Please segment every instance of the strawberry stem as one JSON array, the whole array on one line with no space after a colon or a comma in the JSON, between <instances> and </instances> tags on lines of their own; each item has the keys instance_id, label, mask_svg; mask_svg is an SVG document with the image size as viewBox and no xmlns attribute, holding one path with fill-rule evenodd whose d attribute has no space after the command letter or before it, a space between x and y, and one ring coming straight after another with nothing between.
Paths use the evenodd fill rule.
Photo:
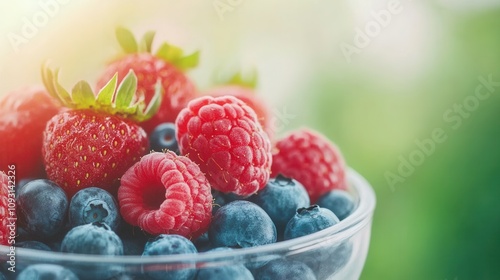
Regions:
<instances>
[{"instance_id":1,"label":"strawberry stem","mask_svg":"<svg viewBox=\"0 0 500 280\"><path fill-rule=\"evenodd\" d=\"M154 31L147 31L143 36L139 44L139 52L144 52L151 53L151 49L155 33Z\"/></svg>"},{"instance_id":2,"label":"strawberry stem","mask_svg":"<svg viewBox=\"0 0 500 280\"><path fill-rule=\"evenodd\" d=\"M126 118L141 122L150 119L157 111L161 103L163 92L160 79L155 86L155 93L149 104L146 104L143 94L137 91L137 77L131 69L117 87L118 74L115 74L109 82L95 95L87 81L79 81L73 88L70 95L59 83L58 78L59 69L52 70L45 65L42 68L42 78L48 92L65 106L74 109L91 109L110 114L120 115Z\"/></svg>"},{"instance_id":3,"label":"strawberry stem","mask_svg":"<svg viewBox=\"0 0 500 280\"><path fill-rule=\"evenodd\" d=\"M199 62L199 50L188 55L184 55L184 52L181 48L165 42L166 43L161 44L159 48L154 55L175 66L180 70L185 71L193 68L197 66ZM119 44L126 54L139 53L152 53L152 44L154 39L155 33L154 31L149 31L145 33L139 42L136 39L131 31L123 27L117 27L115 32Z\"/></svg>"},{"instance_id":4,"label":"strawberry stem","mask_svg":"<svg viewBox=\"0 0 500 280\"><path fill-rule=\"evenodd\" d=\"M136 40L132 32L129 30L123 27L117 27L115 31L118 42L122 48L126 53L136 53L138 50L138 45Z\"/></svg>"},{"instance_id":5,"label":"strawberry stem","mask_svg":"<svg viewBox=\"0 0 500 280\"><path fill-rule=\"evenodd\" d=\"M228 78L223 78L219 76L216 82L217 84L222 85L235 85L244 87L252 89L255 89L258 83L258 74L256 69L254 68L253 68L245 73L241 70L235 73L231 76Z\"/></svg>"}]
</instances>

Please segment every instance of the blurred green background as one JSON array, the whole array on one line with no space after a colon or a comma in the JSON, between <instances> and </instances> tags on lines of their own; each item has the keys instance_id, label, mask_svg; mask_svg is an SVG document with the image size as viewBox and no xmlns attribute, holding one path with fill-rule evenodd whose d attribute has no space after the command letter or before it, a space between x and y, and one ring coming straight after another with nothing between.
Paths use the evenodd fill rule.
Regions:
<instances>
[{"instance_id":1,"label":"blurred green background","mask_svg":"<svg viewBox=\"0 0 500 280\"><path fill-rule=\"evenodd\" d=\"M138 34L150 29L158 30L157 38L166 39L189 50L202 49L201 67L189 73L202 90L211 86L216 72L224 73L239 67L256 67L260 73L259 94L268 100L279 119L281 132L303 126L309 126L322 132L340 146L349 165L363 174L374 187L377 197L370 250L361 279L500 279L500 85L500 0L386 1L284 1L143 1L25 1L0 3L0 94L25 85L40 84L39 67L47 58L63 69L62 79L69 85L82 78L95 79L107 61L116 54L118 48L113 36L114 26L126 25ZM417 162L411 175L404 176L397 171L404 160L418 161L419 142L425 142L435 129L443 129L447 139ZM480 83L479 77L493 80L490 96L481 100L473 98ZM36 29L23 34L25 23L37 21ZM401 178L392 187L386 176L389 172ZM48 10L39 3L57 3ZM39 12L49 15L45 22ZM480 93L489 93L484 85Z\"/></svg>"}]
</instances>

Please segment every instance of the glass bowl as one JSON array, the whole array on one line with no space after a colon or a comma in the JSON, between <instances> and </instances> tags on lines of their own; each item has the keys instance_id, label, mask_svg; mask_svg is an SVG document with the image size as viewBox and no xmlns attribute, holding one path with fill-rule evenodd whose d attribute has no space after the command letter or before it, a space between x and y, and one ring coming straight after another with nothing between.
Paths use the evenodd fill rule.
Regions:
<instances>
[{"instance_id":1,"label":"glass bowl","mask_svg":"<svg viewBox=\"0 0 500 280\"><path fill-rule=\"evenodd\" d=\"M128 256L110 257L91 255L80 255L55 252L50 252L21 248L15 249L16 274L5 270L5 265L9 251L8 246L0 246L0 259L3 264L4 273L8 279L13 278L24 267L31 264L58 264L71 269L82 279L153 279L147 275L159 275L161 279L181 279L179 271L202 269L202 268L244 265L251 271L255 272L272 260L281 259L299 261L309 265L318 280L329 279L358 279L362 271L368 251L369 245L373 212L375 207L375 194L368 182L351 168L348 172L349 190L356 199L356 207L352 214L336 225L313 234L294 239L257 247L237 249L226 251L205 252L196 254L172 255L157 257Z\"/></svg>"}]
</instances>

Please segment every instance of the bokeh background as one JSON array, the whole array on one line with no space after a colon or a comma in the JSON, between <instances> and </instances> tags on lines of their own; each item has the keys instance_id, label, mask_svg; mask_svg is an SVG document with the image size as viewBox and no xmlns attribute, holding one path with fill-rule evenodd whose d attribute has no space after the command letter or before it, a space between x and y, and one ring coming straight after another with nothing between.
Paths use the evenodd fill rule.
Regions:
<instances>
[{"instance_id":1,"label":"bokeh background","mask_svg":"<svg viewBox=\"0 0 500 280\"><path fill-rule=\"evenodd\" d=\"M53 66L61 67L63 84L70 86L80 79L94 80L107 62L118 53L118 45L114 39L114 27L121 25L129 27L137 34L153 29L157 30L157 39L168 40L190 51L200 49L202 53L200 66L189 73L200 89L210 88L219 75L238 68L249 69L255 67L259 72L259 94L269 102L279 120L280 134L297 127L308 126L321 131L341 148L349 165L365 176L374 187L377 199L370 250L361 279L500 279L500 47L500 0L385 1L337 0L296 0L254 1L238 0L172 1L24 0L0 2L0 94L27 85L40 84L40 65L49 58ZM436 129L443 129L447 139L419 159L417 142L425 142ZM489 97L474 103L475 90L481 84L479 77L493 80ZM413 171L402 175L397 169L411 158L419 164L412 164ZM400 176L397 181L387 181L387 173Z\"/></svg>"}]
</instances>

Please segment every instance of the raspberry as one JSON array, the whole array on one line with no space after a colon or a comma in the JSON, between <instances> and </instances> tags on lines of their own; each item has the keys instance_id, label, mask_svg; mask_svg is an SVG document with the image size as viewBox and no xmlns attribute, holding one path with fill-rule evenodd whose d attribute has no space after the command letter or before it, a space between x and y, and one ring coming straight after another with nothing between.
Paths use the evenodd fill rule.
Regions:
<instances>
[{"instance_id":1,"label":"raspberry","mask_svg":"<svg viewBox=\"0 0 500 280\"><path fill-rule=\"evenodd\" d=\"M200 165L200 169L205 173L213 188L225 193L232 192L240 196L248 196L265 187L270 175L270 170L272 158L270 141L268 136L263 130L259 123L255 112L241 100L231 96L214 97L204 96L191 101L180 113L176 121L177 131L177 137L181 153Z\"/></svg>"},{"instance_id":2,"label":"raspberry","mask_svg":"<svg viewBox=\"0 0 500 280\"><path fill-rule=\"evenodd\" d=\"M7 218L9 217L8 204L8 196L9 186L8 188L9 183L8 176L0 170L0 245L7 245L9 233L8 224L9 222Z\"/></svg>"},{"instance_id":3,"label":"raspberry","mask_svg":"<svg viewBox=\"0 0 500 280\"><path fill-rule=\"evenodd\" d=\"M277 152L273 155L272 174L273 178L279 174L295 179L303 184L309 195L311 203L315 203L320 196L333 189L347 189L346 176L346 170L345 162L342 155L337 147L322 135L313 131L305 129L293 132L276 143Z\"/></svg>"},{"instance_id":4,"label":"raspberry","mask_svg":"<svg viewBox=\"0 0 500 280\"><path fill-rule=\"evenodd\" d=\"M118 194L121 215L125 221L134 226L138 226L145 231L153 235L164 234L177 234L189 238L196 238L207 230L211 219L212 199L210 186L206 178L197 165L188 158L183 156L177 156L174 152L168 151L164 153L154 152L143 157L122 176Z\"/></svg>"},{"instance_id":5,"label":"raspberry","mask_svg":"<svg viewBox=\"0 0 500 280\"><path fill-rule=\"evenodd\" d=\"M243 101L254 110L258 118L259 122L262 126L264 130L268 135L271 140L274 136L275 126L275 119L267 103L264 102L256 93L254 89L247 87L235 85L228 85L212 89L206 93L206 95L215 96L213 97L228 95L233 96Z\"/></svg>"}]
</instances>

